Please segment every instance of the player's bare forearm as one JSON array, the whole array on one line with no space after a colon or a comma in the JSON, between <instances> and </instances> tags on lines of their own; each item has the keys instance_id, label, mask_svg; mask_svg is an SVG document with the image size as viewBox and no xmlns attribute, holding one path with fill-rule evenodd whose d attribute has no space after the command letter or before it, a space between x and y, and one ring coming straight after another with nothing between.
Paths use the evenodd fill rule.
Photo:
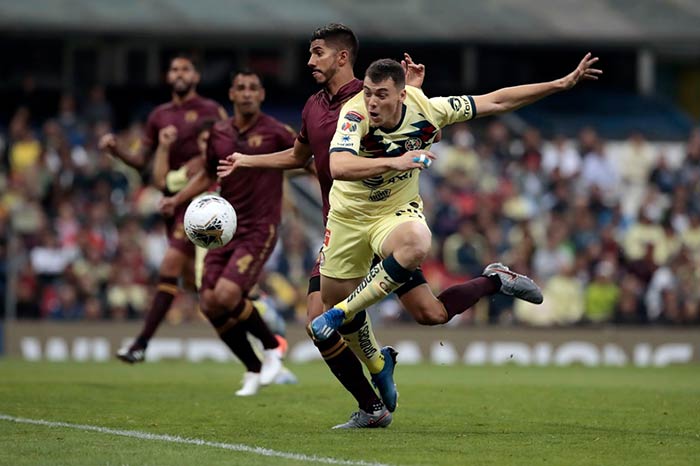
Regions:
<instances>
[{"instance_id":1,"label":"player's bare forearm","mask_svg":"<svg viewBox=\"0 0 700 466\"><path fill-rule=\"evenodd\" d=\"M174 205L180 205L190 200L194 197L206 191L215 180L210 176L206 170L201 170L191 178L183 189L173 196Z\"/></svg>"},{"instance_id":2,"label":"player's bare forearm","mask_svg":"<svg viewBox=\"0 0 700 466\"><path fill-rule=\"evenodd\" d=\"M166 186L166 179L169 169L169 148L159 145L155 153L152 175L154 186L160 190L164 190Z\"/></svg>"},{"instance_id":3,"label":"player's bare forearm","mask_svg":"<svg viewBox=\"0 0 700 466\"><path fill-rule=\"evenodd\" d=\"M136 152L127 151L115 146L115 147L110 150L111 155L121 160L125 163L131 167L136 169L140 171L144 169L146 165L146 153L143 149Z\"/></svg>"},{"instance_id":4,"label":"player's bare forearm","mask_svg":"<svg viewBox=\"0 0 700 466\"><path fill-rule=\"evenodd\" d=\"M261 155L249 156L241 158L238 163L239 167L258 168L274 168L286 170L287 169L304 168L309 160L312 154L308 145L303 144L298 141L295 141L294 147L275 153Z\"/></svg>"},{"instance_id":5,"label":"player's bare forearm","mask_svg":"<svg viewBox=\"0 0 700 466\"><path fill-rule=\"evenodd\" d=\"M548 82L532 84L503 88L488 94L473 97L477 112L477 117L504 113L512 111L535 102L554 93L570 89L583 80L597 80L603 71L592 66L600 60L596 57L592 57L591 53L587 53L572 72L560 79Z\"/></svg>"},{"instance_id":6,"label":"player's bare forearm","mask_svg":"<svg viewBox=\"0 0 700 466\"><path fill-rule=\"evenodd\" d=\"M361 180L382 174L393 169L391 165L391 158L383 157L373 159L358 156L350 152L342 151L330 153L330 166L331 174L334 179L345 181L356 181Z\"/></svg>"},{"instance_id":7,"label":"player's bare forearm","mask_svg":"<svg viewBox=\"0 0 700 466\"><path fill-rule=\"evenodd\" d=\"M530 104L550 95L560 91L565 90L560 80L556 80L550 82L525 85L503 88L485 95L473 96L475 106L477 110L477 117L506 113Z\"/></svg>"}]
</instances>

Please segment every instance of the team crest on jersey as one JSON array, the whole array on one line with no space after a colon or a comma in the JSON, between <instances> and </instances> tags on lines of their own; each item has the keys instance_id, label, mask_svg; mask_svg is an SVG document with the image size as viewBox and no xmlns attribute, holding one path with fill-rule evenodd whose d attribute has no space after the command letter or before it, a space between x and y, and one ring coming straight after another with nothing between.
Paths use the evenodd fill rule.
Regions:
<instances>
[{"instance_id":1,"label":"team crest on jersey","mask_svg":"<svg viewBox=\"0 0 700 466\"><path fill-rule=\"evenodd\" d=\"M357 123L345 122L341 125L341 131L348 133L354 132L357 131Z\"/></svg>"},{"instance_id":2,"label":"team crest on jersey","mask_svg":"<svg viewBox=\"0 0 700 466\"><path fill-rule=\"evenodd\" d=\"M185 113L184 118L186 122L191 123L195 122L198 118L198 112L194 110L190 110Z\"/></svg>"},{"instance_id":3,"label":"team crest on jersey","mask_svg":"<svg viewBox=\"0 0 700 466\"><path fill-rule=\"evenodd\" d=\"M247 140L247 144L252 148L257 148L261 146L263 141L263 136L258 134L254 134L254 135L249 136Z\"/></svg>"},{"instance_id":4,"label":"team crest on jersey","mask_svg":"<svg viewBox=\"0 0 700 466\"><path fill-rule=\"evenodd\" d=\"M364 116L357 112L353 111L349 111L345 116L344 118L352 122L361 122L364 118Z\"/></svg>"},{"instance_id":5,"label":"team crest on jersey","mask_svg":"<svg viewBox=\"0 0 700 466\"><path fill-rule=\"evenodd\" d=\"M422 146L422 141L421 139L416 137L411 137L413 138L409 138L405 141L404 146L407 151L417 150L421 148Z\"/></svg>"}]
</instances>

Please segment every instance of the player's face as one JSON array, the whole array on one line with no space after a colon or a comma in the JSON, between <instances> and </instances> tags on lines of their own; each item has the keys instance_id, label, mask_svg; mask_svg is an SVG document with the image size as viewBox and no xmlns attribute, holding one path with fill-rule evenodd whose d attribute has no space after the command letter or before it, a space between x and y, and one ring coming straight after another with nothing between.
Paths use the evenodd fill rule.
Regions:
<instances>
[{"instance_id":1,"label":"player's face","mask_svg":"<svg viewBox=\"0 0 700 466\"><path fill-rule=\"evenodd\" d=\"M195 88L199 81L199 75L191 61L185 58L174 58L171 62L167 75L167 82L172 88L174 93L180 96L184 96L185 95Z\"/></svg>"},{"instance_id":2,"label":"player's face","mask_svg":"<svg viewBox=\"0 0 700 466\"><path fill-rule=\"evenodd\" d=\"M338 62L338 50L329 46L323 39L317 39L311 42L310 49L310 57L307 64L311 70L312 76L318 84L325 85L333 78L337 72L339 67Z\"/></svg>"},{"instance_id":3,"label":"player's face","mask_svg":"<svg viewBox=\"0 0 700 466\"><path fill-rule=\"evenodd\" d=\"M235 77L229 92L229 96L235 107L238 112L245 116L251 116L257 114L260 110L261 104L264 100L265 96L265 91L257 75L247 75L239 74Z\"/></svg>"},{"instance_id":4,"label":"player's face","mask_svg":"<svg viewBox=\"0 0 700 466\"><path fill-rule=\"evenodd\" d=\"M378 127L392 127L397 125L401 117L402 111L402 105L406 95L405 88L398 89L392 77L375 84L370 78L365 76L363 88L364 100L369 116L371 126Z\"/></svg>"}]
</instances>

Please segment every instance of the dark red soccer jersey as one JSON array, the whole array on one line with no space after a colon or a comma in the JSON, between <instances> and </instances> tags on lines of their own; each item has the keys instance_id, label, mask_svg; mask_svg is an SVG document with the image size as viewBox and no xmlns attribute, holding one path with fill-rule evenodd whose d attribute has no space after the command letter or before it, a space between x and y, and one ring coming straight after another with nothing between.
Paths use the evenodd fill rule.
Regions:
<instances>
[{"instance_id":1,"label":"dark red soccer jersey","mask_svg":"<svg viewBox=\"0 0 700 466\"><path fill-rule=\"evenodd\" d=\"M335 95L331 97L325 89L313 95L308 99L302 112L302 126L297 139L302 143L309 145L314 155L314 159L322 194L324 226L326 222L329 209L329 194L333 181L330 170L329 159L329 147L336 130L340 111L344 103L363 89L363 80L354 79L339 89Z\"/></svg>"},{"instance_id":2,"label":"dark red soccer jersey","mask_svg":"<svg viewBox=\"0 0 700 466\"><path fill-rule=\"evenodd\" d=\"M222 107L215 101L198 96L196 96L178 104L172 101L158 106L149 114L142 143L153 153L158 145L158 136L160 129L173 124L177 129L177 141L171 145L169 156L169 166L171 170L177 170L192 158L199 155L199 149L197 143L197 136L205 120L220 120L226 118L226 114Z\"/></svg>"},{"instance_id":3,"label":"dark red soccer jersey","mask_svg":"<svg viewBox=\"0 0 700 466\"><path fill-rule=\"evenodd\" d=\"M221 196L228 200L236 211L238 219L237 235L244 234L256 225L263 224L279 224L281 211L283 171L275 169L240 168L221 180ZM220 160L235 152L239 152L252 155L276 152L293 147L295 135L290 127L267 115L261 114L255 123L242 133L233 125L233 118L219 122L212 128L207 150L207 171L212 177L216 177L216 169Z\"/></svg>"}]
</instances>

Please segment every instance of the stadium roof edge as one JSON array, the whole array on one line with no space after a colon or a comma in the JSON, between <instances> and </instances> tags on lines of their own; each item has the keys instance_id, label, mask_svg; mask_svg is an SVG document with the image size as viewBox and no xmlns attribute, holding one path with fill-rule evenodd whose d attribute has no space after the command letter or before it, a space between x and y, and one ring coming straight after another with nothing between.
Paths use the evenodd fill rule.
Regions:
<instances>
[{"instance_id":1,"label":"stadium roof edge","mask_svg":"<svg viewBox=\"0 0 700 466\"><path fill-rule=\"evenodd\" d=\"M124 0L117 2L101 0L0 0L0 26L3 31L25 32L130 33L167 35L186 34L201 36L249 36L260 34L267 36L308 38L311 30L330 22L342 22L352 26L359 36L380 40L464 41L495 42L542 42L546 41L648 43L677 41L688 44L700 42L700 3L689 0L589 0L582 2L575 0L531 0L524 2L517 0L439 0L355 0L351 3L339 0L201 0L194 2L187 0Z\"/></svg>"}]
</instances>

